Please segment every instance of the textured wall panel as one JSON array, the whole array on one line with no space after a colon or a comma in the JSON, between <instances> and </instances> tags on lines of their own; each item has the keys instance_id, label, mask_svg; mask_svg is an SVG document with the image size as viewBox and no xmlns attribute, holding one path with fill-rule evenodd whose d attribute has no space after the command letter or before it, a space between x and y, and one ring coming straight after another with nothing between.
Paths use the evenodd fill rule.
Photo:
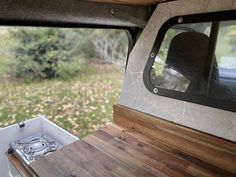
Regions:
<instances>
[{"instance_id":1,"label":"textured wall panel","mask_svg":"<svg viewBox=\"0 0 236 177\"><path fill-rule=\"evenodd\" d=\"M133 22L128 19L130 17L134 17L138 19L145 24L151 13L150 8L146 7L142 7L123 5L113 4L109 4L92 2L77 0L68 0L64 1L58 0L26 0L22 1L18 0L1 0L0 11L0 18L1 24L6 24L10 23L14 24L17 22L21 22L25 25L32 25L29 22L45 23L50 24L55 23L53 24L57 25L61 23L80 25L101 25L124 26L132 27L136 26ZM127 16L127 19L118 18L111 13L112 8L114 12L118 11L128 15Z\"/></svg>"},{"instance_id":2,"label":"textured wall panel","mask_svg":"<svg viewBox=\"0 0 236 177\"><path fill-rule=\"evenodd\" d=\"M236 141L236 113L222 110L200 105L178 100L155 95L148 91L143 82L143 72L150 53L159 29L168 19L175 16L219 11L236 9L236 0L180 0L159 4L153 15L147 25L130 55L128 66L122 90L121 98L119 103L123 105L137 110L146 113L171 121L205 132L227 139L234 141Z\"/></svg>"}]
</instances>

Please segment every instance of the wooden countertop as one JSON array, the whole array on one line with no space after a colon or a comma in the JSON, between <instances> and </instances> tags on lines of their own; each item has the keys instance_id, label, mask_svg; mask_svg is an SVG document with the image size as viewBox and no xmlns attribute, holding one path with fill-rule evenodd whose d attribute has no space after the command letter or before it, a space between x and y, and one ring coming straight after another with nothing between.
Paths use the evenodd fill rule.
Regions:
<instances>
[{"instance_id":1,"label":"wooden countertop","mask_svg":"<svg viewBox=\"0 0 236 177\"><path fill-rule=\"evenodd\" d=\"M226 177L234 176L234 175L221 169L197 159L177 150L174 148L157 141L152 140L142 135L131 130L125 129L115 125L111 125L96 132L74 143L31 164L31 167L37 176L42 177L195 177L204 176L208 177L212 176L217 177L222 176Z\"/></svg>"},{"instance_id":2,"label":"wooden countertop","mask_svg":"<svg viewBox=\"0 0 236 177\"><path fill-rule=\"evenodd\" d=\"M106 127L92 134L87 136L82 139L30 164L29 170L39 177L236 177L236 143L226 140L201 132L154 117L120 105L114 105L114 120L115 124ZM13 161L15 166L20 166L16 158L8 158ZM26 173L25 177L29 176L22 167L20 170Z\"/></svg>"}]
</instances>

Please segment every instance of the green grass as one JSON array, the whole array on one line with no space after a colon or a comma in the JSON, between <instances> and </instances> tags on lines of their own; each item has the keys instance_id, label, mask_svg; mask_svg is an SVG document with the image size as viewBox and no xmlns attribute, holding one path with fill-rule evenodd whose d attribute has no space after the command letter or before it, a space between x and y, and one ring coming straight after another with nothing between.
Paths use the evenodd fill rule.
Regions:
<instances>
[{"instance_id":1,"label":"green grass","mask_svg":"<svg viewBox=\"0 0 236 177\"><path fill-rule=\"evenodd\" d=\"M103 65L95 64L85 72L70 80L47 80L30 83L11 81L5 81L0 84L0 127L5 127L12 124L35 117L38 115L46 115L50 120L78 137L82 137L98 129L99 128L112 122L112 116L113 104L117 102L120 91L123 72L110 65Z\"/></svg>"},{"instance_id":2,"label":"green grass","mask_svg":"<svg viewBox=\"0 0 236 177\"><path fill-rule=\"evenodd\" d=\"M8 72L9 68L9 64L7 63L9 62L5 57L1 57L0 55L0 76L1 76Z\"/></svg>"}]
</instances>

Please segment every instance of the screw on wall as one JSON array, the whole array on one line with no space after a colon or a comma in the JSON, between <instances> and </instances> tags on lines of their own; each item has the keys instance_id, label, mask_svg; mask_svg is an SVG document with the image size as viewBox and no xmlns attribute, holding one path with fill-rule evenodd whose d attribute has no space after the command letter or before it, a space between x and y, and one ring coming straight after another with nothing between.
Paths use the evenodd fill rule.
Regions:
<instances>
[{"instance_id":1,"label":"screw on wall","mask_svg":"<svg viewBox=\"0 0 236 177\"><path fill-rule=\"evenodd\" d=\"M183 17L179 17L178 19L178 23L183 23L184 20Z\"/></svg>"},{"instance_id":2,"label":"screw on wall","mask_svg":"<svg viewBox=\"0 0 236 177\"><path fill-rule=\"evenodd\" d=\"M155 94L158 93L159 90L156 88L154 88L153 91Z\"/></svg>"},{"instance_id":3,"label":"screw on wall","mask_svg":"<svg viewBox=\"0 0 236 177\"><path fill-rule=\"evenodd\" d=\"M151 53L151 58L154 58L155 57L155 53Z\"/></svg>"},{"instance_id":4,"label":"screw on wall","mask_svg":"<svg viewBox=\"0 0 236 177\"><path fill-rule=\"evenodd\" d=\"M113 15L114 13L115 15L115 9L111 9L110 13Z\"/></svg>"}]
</instances>

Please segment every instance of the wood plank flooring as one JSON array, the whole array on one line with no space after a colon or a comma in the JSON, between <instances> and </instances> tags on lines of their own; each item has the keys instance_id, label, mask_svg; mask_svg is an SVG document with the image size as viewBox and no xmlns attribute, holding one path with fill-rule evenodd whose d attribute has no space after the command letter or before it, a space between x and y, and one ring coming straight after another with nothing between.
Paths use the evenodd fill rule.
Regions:
<instances>
[{"instance_id":1,"label":"wood plank flooring","mask_svg":"<svg viewBox=\"0 0 236 177\"><path fill-rule=\"evenodd\" d=\"M201 160L191 156L182 151L176 149L160 141L151 139L134 131L120 127L116 125L110 125L72 144L65 147L60 150L45 157L31 164L31 167L36 175L40 177L232 177L236 175L204 162Z\"/></svg>"}]
</instances>

